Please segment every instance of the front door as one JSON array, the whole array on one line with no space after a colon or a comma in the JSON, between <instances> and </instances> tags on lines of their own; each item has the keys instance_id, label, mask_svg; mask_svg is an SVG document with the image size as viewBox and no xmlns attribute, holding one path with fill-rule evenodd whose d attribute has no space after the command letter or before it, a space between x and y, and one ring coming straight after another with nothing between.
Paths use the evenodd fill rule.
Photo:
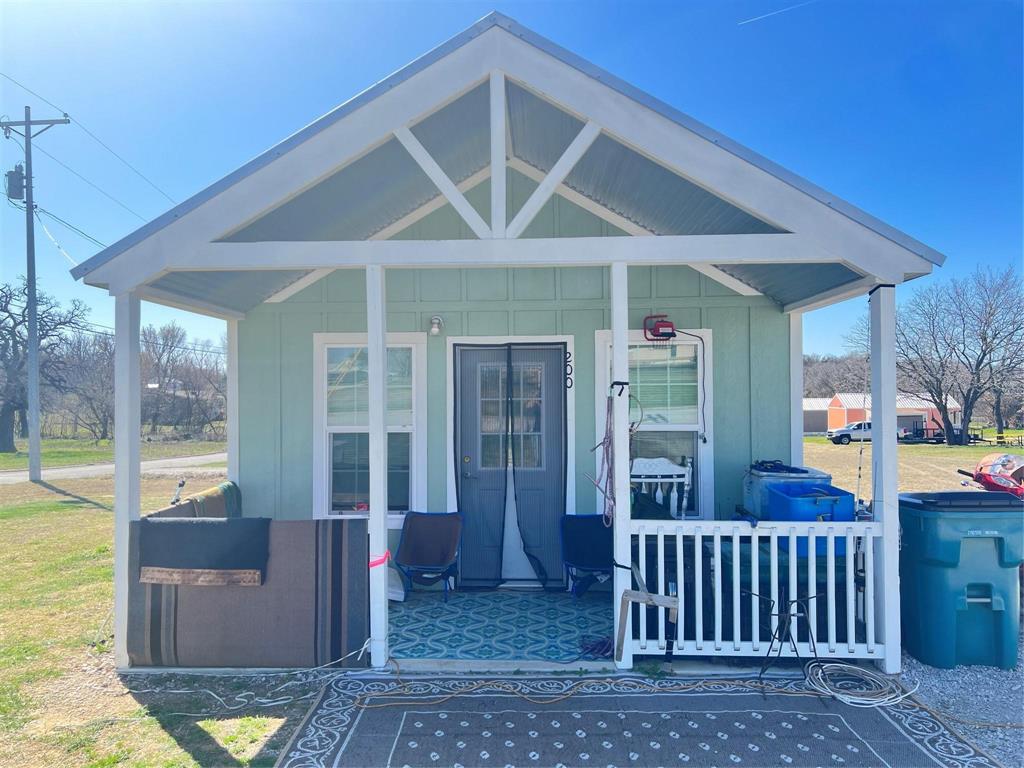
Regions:
<instances>
[{"instance_id":1,"label":"front door","mask_svg":"<svg viewBox=\"0 0 1024 768\"><path fill-rule=\"evenodd\" d=\"M459 581L462 586L496 586L504 581L535 580L557 587L564 579L560 548L560 520L565 511L566 468L565 344L511 344L503 345L456 345L455 350L455 395L456 475L459 509L464 518Z\"/></svg>"}]
</instances>

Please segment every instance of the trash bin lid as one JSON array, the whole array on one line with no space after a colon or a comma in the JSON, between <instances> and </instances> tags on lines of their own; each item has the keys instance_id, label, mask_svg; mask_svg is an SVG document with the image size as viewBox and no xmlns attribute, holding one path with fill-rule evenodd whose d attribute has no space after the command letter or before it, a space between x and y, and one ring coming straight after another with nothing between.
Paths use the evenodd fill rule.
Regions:
<instances>
[{"instance_id":1,"label":"trash bin lid","mask_svg":"<svg viewBox=\"0 0 1024 768\"><path fill-rule=\"evenodd\" d=\"M900 507L937 512L981 512L985 513L1002 512L1020 514L1024 509L1024 502L1010 493L986 491L947 491L943 492L921 492L899 494Z\"/></svg>"}]
</instances>

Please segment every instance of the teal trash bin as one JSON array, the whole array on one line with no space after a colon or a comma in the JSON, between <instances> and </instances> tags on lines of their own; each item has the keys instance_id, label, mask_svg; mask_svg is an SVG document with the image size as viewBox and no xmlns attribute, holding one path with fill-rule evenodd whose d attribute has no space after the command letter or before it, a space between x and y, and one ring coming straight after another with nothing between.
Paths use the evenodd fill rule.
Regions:
<instances>
[{"instance_id":1,"label":"teal trash bin","mask_svg":"<svg viewBox=\"0 0 1024 768\"><path fill-rule=\"evenodd\" d=\"M1008 493L961 491L951 492L902 494L899 503L901 534L900 571L903 646L924 664L947 669L959 665L985 665L1011 668L1016 664L1020 623L1020 583L1018 570L1024 558L1024 502Z\"/></svg>"}]
</instances>

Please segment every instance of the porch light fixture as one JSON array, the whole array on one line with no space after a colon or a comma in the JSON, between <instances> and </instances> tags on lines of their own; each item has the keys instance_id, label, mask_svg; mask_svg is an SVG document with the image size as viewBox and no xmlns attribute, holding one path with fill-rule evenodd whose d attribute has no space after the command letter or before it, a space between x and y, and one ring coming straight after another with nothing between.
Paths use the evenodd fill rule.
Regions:
<instances>
[{"instance_id":1,"label":"porch light fixture","mask_svg":"<svg viewBox=\"0 0 1024 768\"><path fill-rule=\"evenodd\" d=\"M438 315L430 317L430 328L429 333L433 336L437 336L440 334L444 324L443 318Z\"/></svg>"}]
</instances>

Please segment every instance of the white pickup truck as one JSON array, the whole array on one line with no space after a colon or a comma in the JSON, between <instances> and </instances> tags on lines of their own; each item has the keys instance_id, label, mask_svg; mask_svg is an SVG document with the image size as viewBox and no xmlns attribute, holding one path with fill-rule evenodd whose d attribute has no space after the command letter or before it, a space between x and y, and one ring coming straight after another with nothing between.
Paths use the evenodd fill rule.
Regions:
<instances>
[{"instance_id":1,"label":"white pickup truck","mask_svg":"<svg viewBox=\"0 0 1024 768\"><path fill-rule=\"evenodd\" d=\"M853 422L841 428L827 431L827 438L837 445L846 445L855 441L871 441L871 422ZM908 430L904 428L897 428L897 439L901 439L908 436Z\"/></svg>"}]
</instances>

